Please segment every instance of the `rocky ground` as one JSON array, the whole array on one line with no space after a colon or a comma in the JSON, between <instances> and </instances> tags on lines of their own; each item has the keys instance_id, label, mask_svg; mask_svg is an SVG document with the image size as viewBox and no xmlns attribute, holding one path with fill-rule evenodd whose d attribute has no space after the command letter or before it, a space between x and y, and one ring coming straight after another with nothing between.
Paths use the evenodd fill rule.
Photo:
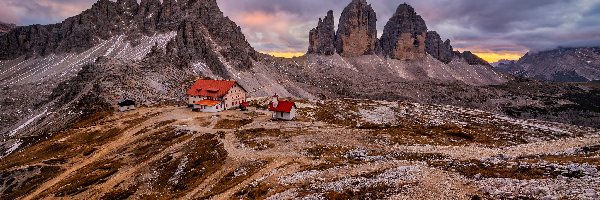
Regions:
<instances>
[{"instance_id":1,"label":"rocky ground","mask_svg":"<svg viewBox=\"0 0 600 200\"><path fill-rule=\"evenodd\" d=\"M0 160L0 191L3 199L34 199L57 198L84 199L120 199L127 198L150 199L232 199L478 199L482 198L501 199L515 198L526 199L597 199L600 194L600 139L599 130L558 123L535 120L522 120L482 111L450 106L399 102L345 99L322 101L300 101L299 117L292 122L270 120L270 113L252 108L247 112L233 110L215 114L193 112L184 107L170 106L144 107L132 112L120 113L105 112L79 122L70 129L54 135L42 142L14 153Z\"/></svg>"}]
</instances>

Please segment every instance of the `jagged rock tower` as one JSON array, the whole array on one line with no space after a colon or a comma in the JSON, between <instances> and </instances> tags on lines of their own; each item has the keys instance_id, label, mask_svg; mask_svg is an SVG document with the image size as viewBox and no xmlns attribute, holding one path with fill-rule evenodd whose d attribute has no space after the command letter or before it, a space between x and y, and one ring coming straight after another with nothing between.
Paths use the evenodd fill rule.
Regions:
<instances>
[{"instance_id":1,"label":"jagged rock tower","mask_svg":"<svg viewBox=\"0 0 600 200\"><path fill-rule=\"evenodd\" d=\"M435 58L445 63L449 63L452 59L454 55L453 52L453 48L450 43L450 40L448 39L444 42L436 31L429 31L428 33L427 31L426 44L426 52L431 55Z\"/></svg>"},{"instance_id":2,"label":"jagged rock tower","mask_svg":"<svg viewBox=\"0 0 600 200\"><path fill-rule=\"evenodd\" d=\"M343 11L340 18L338 28L336 35L336 40L335 44L337 53L343 56L352 57L371 54L375 53L378 45L377 44L376 14L369 3L367 4L366 0L353 0Z\"/></svg>"},{"instance_id":3,"label":"jagged rock tower","mask_svg":"<svg viewBox=\"0 0 600 200\"><path fill-rule=\"evenodd\" d=\"M454 51L449 39L444 41L436 31L429 31L423 18L415 12L414 8L406 3L399 5L395 13L387 23L385 27L381 38L377 40L376 18L376 14L370 5L364 0L353 0L343 11L340 18L337 32L334 33L334 26L333 11L329 11L324 19L320 19L317 27L311 30L309 35L310 41L310 45L307 54L330 55L337 53L344 57L354 57L374 54L393 59L404 60L422 60L429 54L438 60L444 63L449 63L456 58L462 58L472 65L489 65L488 63L470 52L466 52L462 53Z\"/></svg>"},{"instance_id":4,"label":"jagged rock tower","mask_svg":"<svg viewBox=\"0 0 600 200\"><path fill-rule=\"evenodd\" d=\"M333 11L330 10L324 19L319 19L318 26L310 31L309 36L309 41L310 45L307 53L312 54L331 55L335 54L336 49L334 44L335 40L335 31L334 22Z\"/></svg>"},{"instance_id":5,"label":"jagged rock tower","mask_svg":"<svg viewBox=\"0 0 600 200\"><path fill-rule=\"evenodd\" d=\"M395 13L385 26L380 42L383 55L394 59L405 60L410 60L421 59L426 56L425 43L427 31L427 27L422 17L416 13L412 7L406 4L401 4L397 9Z\"/></svg>"}]
</instances>

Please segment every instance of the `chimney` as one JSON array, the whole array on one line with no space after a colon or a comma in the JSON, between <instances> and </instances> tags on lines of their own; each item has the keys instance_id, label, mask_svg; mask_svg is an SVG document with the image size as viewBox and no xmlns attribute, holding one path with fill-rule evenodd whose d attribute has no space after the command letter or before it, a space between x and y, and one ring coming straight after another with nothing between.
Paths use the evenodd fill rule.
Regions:
<instances>
[{"instance_id":1,"label":"chimney","mask_svg":"<svg viewBox=\"0 0 600 200\"><path fill-rule=\"evenodd\" d=\"M272 98L272 105L273 107L277 107L278 105L278 97L276 93Z\"/></svg>"}]
</instances>

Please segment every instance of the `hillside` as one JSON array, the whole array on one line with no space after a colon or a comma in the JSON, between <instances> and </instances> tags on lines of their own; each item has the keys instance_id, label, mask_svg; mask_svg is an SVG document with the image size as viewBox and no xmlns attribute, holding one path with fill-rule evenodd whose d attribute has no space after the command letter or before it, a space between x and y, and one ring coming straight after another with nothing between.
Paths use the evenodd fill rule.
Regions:
<instances>
[{"instance_id":1,"label":"hillside","mask_svg":"<svg viewBox=\"0 0 600 200\"><path fill-rule=\"evenodd\" d=\"M300 104L299 119L293 122L271 121L269 112L252 108L249 112L231 111L215 114L193 112L184 107L160 106L142 108L132 112L103 114L82 122L49 138L45 141L14 153L0 161L0 189L3 199L25 198L118 199L128 198L141 199L203 198L220 199L283 199L316 198L339 199L353 198L433 199L441 196L454 199L555 198L576 197L580 199L595 199L600 186L598 130L536 120L520 120L483 111L450 106L396 102L345 99L326 101L304 101Z\"/></svg>"},{"instance_id":2,"label":"hillside","mask_svg":"<svg viewBox=\"0 0 600 200\"><path fill-rule=\"evenodd\" d=\"M517 76L549 81L564 82L588 82L600 80L600 48L596 47L591 47L587 48L561 48L552 50L537 52L532 52L528 53L516 62L500 63L495 69Z\"/></svg>"}]
</instances>

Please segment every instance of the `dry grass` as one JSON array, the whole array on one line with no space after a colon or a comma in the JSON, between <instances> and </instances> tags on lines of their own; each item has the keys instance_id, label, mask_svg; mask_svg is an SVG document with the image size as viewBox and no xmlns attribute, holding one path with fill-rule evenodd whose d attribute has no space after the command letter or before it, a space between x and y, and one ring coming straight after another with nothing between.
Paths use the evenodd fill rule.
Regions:
<instances>
[{"instance_id":1,"label":"dry grass","mask_svg":"<svg viewBox=\"0 0 600 200\"><path fill-rule=\"evenodd\" d=\"M150 184L155 190L147 197L162 197L159 199L170 199L179 197L197 186L210 175L219 170L224 163L227 156L227 152L224 148L222 143L219 142L216 135L210 134L204 134L189 142L181 152L182 156L176 157L173 155L166 155L159 160L150 164L149 171L154 171L159 172L158 176ZM178 176L174 176L176 171L182 172Z\"/></svg>"},{"instance_id":2,"label":"dry grass","mask_svg":"<svg viewBox=\"0 0 600 200\"><path fill-rule=\"evenodd\" d=\"M250 119L232 120L228 119L222 119L218 121L214 128L215 129L238 129L245 125L252 123L253 121L254 120Z\"/></svg>"},{"instance_id":3,"label":"dry grass","mask_svg":"<svg viewBox=\"0 0 600 200\"><path fill-rule=\"evenodd\" d=\"M139 140L130 145L125 146L124 149L119 150L119 152L131 152L131 160L134 162L141 162L150 158L162 151L168 147L174 144L185 140L190 137L189 134L177 133L175 128L171 127L164 127Z\"/></svg>"},{"instance_id":4,"label":"dry grass","mask_svg":"<svg viewBox=\"0 0 600 200\"><path fill-rule=\"evenodd\" d=\"M64 171L60 167L56 166L31 166L27 168L11 171L4 171L0 172L0 183L4 184L5 189L0 195L0 199L18 199L28 194L44 182L49 180ZM31 172L37 168L41 171L39 173L22 181L22 185L17 181L14 176L19 176Z\"/></svg>"},{"instance_id":5,"label":"dry grass","mask_svg":"<svg viewBox=\"0 0 600 200\"><path fill-rule=\"evenodd\" d=\"M260 140L260 138L265 137L277 137L286 136L281 130L277 129L270 129L259 128L255 129L251 129L241 130L235 132L235 136L241 141L239 142L246 146L256 150L263 150L273 148L274 144L268 141L264 140Z\"/></svg>"},{"instance_id":6,"label":"dry grass","mask_svg":"<svg viewBox=\"0 0 600 200\"><path fill-rule=\"evenodd\" d=\"M242 174L237 174L237 177L235 171L231 172L227 174L223 177L211 188L211 192L203 197L202 199L206 198L207 199L224 192L237 185L248 178L253 175L261 169L266 163L265 161L253 161L244 164L237 169L246 171Z\"/></svg>"},{"instance_id":7,"label":"dry grass","mask_svg":"<svg viewBox=\"0 0 600 200\"><path fill-rule=\"evenodd\" d=\"M168 120L159 122L154 125L154 129L162 127L173 123L177 121L178 120L173 119L172 120Z\"/></svg>"},{"instance_id":8,"label":"dry grass","mask_svg":"<svg viewBox=\"0 0 600 200\"><path fill-rule=\"evenodd\" d=\"M357 114L358 110L357 102L345 102L330 102L326 104L318 104L316 108L308 108L300 110L299 115L301 116L305 116L309 113L314 113L314 117L316 121L320 121L332 124L344 126L354 127L359 123L355 120L359 118Z\"/></svg>"},{"instance_id":9,"label":"dry grass","mask_svg":"<svg viewBox=\"0 0 600 200\"><path fill-rule=\"evenodd\" d=\"M79 132L75 131L68 131L56 135L51 139L40 143L16 153L10 155L0 161L0 170L7 170L13 167L35 164L46 161L52 163L57 162L61 163L78 156L84 156L89 155L93 152L95 148L114 140L122 133L121 129L113 128L107 131L83 131Z\"/></svg>"},{"instance_id":10,"label":"dry grass","mask_svg":"<svg viewBox=\"0 0 600 200\"><path fill-rule=\"evenodd\" d=\"M387 135L391 136L390 141L395 144L406 145L422 144L437 145L450 145L461 146L475 144L491 147L495 147L510 146L518 144L523 144L528 142L522 137L517 137L518 133L502 134L504 131L496 127L487 127L475 125L461 126L454 124L446 124L435 126L428 126L411 122L405 121L397 126L362 126L361 129L369 130L374 137L371 139L379 139L383 135Z\"/></svg>"},{"instance_id":11,"label":"dry grass","mask_svg":"<svg viewBox=\"0 0 600 200\"><path fill-rule=\"evenodd\" d=\"M273 187L268 184L262 182L256 185L251 185L242 189L234 194L235 199L254 200L261 199L265 199L267 198L270 191L273 191Z\"/></svg>"},{"instance_id":12,"label":"dry grass","mask_svg":"<svg viewBox=\"0 0 600 200\"><path fill-rule=\"evenodd\" d=\"M580 148L579 152L571 154L553 155L542 155L519 157L516 159L519 161L531 163L539 162L541 160L553 163L567 164L574 163L584 164L585 163L595 166L600 169L600 145L593 145Z\"/></svg>"},{"instance_id":13,"label":"dry grass","mask_svg":"<svg viewBox=\"0 0 600 200\"><path fill-rule=\"evenodd\" d=\"M324 195L325 199L332 200L353 200L374 199L384 199L389 198L390 195L396 193L396 188L403 188L400 186L396 187L392 187L385 185L381 184L377 184L366 188L362 188L361 190L357 191L350 190L348 189L341 192L331 191L325 193Z\"/></svg>"},{"instance_id":14,"label":"dry grass","mask_svg":"<svg viewBox=\"0 0 600 200\"><path fill-rule=\"evenodd\" d=\"M491 163L485 163L478 160L471 160L467 161L453 161L449 162L445 161L430 161L429 165L450 171L454 171L468 177L473 177L478 174L484 178L506 178L526 180L533 179L553 178L561 174L553 170L536 167L525 167L513 166L506 163L495 164Z\"/></svg>"},{"instance_id":15,"label":"dry grass","mask_svg":"<svg viewBox=\"0 0 600 200\"><path fill-rule=\"evenodd\" d=\"M111 108L106 110L102 111L91 115L79 121L72 126L72 128L85 128L87 127L100 125L105 122L103 120L114 114L114 112Z\"/></svg>"},{"instance_id":16,"label":"dry grass","mask_svg":"<svg viewBox=\"0 0 600 200\"><path fill-rule=\"evenodd\" d=\"M103 195L100 199L101 200L123 200L127 199L131 196L135 194L135 193L139 187L140 186L135 185L134 186L130 186L125 188L119 188L111 191Z\"/></svg>"},{"instance_id":17,"label":"dry grass","mask_svg":"<svg viewBox=\"0 0 600 200\"><path fill-rule=\"evenodd\" d=\"M44 193L49 194L54 193L55 196L61 197L72 196L82 192L86 190L91 186L102 183L108 180L112 175L116 173L123 164L116 160L101 160L88 165L79 170L74 174L68 178L62 180L54 186Z\"/></svg>"}]
</instances>

